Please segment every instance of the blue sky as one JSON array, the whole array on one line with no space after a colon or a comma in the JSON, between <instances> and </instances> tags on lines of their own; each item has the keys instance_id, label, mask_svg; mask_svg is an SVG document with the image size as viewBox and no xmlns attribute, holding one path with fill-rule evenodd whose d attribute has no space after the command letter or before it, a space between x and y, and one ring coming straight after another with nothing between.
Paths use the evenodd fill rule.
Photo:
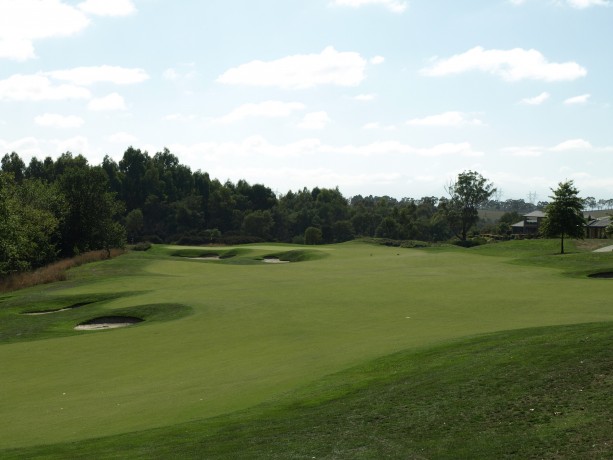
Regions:
<instances>
[{"instance_id":1,"label":"blue sky","mask_svg":"<svg viewBox=\"0 0 613 460\"><path fill-rule=\"evenodd\" d=\"M27 161L68 151L83 154L95 165L107 154L118 161L129 145L154 153L167 147L185 164L219 179L264 184L281 194L304 187L339 187L345 196L374 194L400 197L444 196L444 186L462 170L476 170L495 183L504 198L527 198L531 192L544 201L558 182L572 178L584 197L613 198L613 61L610 49L613 38L613 2L601 0L315 0L0 0L0 154L16 151Z\"/></svg>"}]
</instances>

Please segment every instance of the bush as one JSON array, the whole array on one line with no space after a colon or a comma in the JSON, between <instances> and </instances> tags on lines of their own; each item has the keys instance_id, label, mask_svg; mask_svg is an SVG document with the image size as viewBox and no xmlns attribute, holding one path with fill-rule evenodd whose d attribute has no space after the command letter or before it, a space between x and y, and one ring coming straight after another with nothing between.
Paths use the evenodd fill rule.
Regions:
<instances>
[{"instance_id":1,"label":"bush","mask_svg":"<svg viewBox=\"0 0 613 460\"><path fill-rule=\"evenodd\" d=\"M261 238L257 237L242 235L226 235L221 237L218 241L220 244L229 245L237 245L244 244L261 243L266 241Z\"/></svg>"},{"instance_id":2,"label":"bush","mask_svg":"<svg viewBox=\"0 0 613 460\"><path fill-rule=\"evenodd\" d=\"M302 245L306 243L305 242L304 236L300 235L297 235L292 238L291 243L294 244Z\"/></svg>"},{"instance_id":3,"label":"bush","mask_svg":"<svg viewBox=\"0 0 613 460\"><path fill-rule=\"evenodd\" d=\"M147 241L153 244L162 244L165 242L157 235L147 235L142 238L144 240L142 241Z\"/></svg>"},{"instance_id":4,"label":"bush","mask_svg":"<svg viewBox=\"0 0 613 460\"><path fill-rule=\"evenodd\" d=\"M305 230L304 239L304 243L308 245L312 245L321 244L323 237L322 230L316 227L309 227Z\"/></svg>"},{"instance_id":5,"label":"bush","mask_svg":"<svg viewBox=\"0 0 613 460\"><path fill-rule=\"evenodd\" d=\"M132 250L137 251L146 251L150 249L152 245L148 242L139 242L131 247Z\"/></svg>"}]
</instances>

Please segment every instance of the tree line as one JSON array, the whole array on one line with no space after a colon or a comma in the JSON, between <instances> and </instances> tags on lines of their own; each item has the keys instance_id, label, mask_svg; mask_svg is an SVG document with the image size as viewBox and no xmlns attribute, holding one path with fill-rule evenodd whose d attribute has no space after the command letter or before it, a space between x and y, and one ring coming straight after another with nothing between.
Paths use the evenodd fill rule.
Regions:
<instances>
[{"instance_id":1,"label":"tree line","mask_svg":"<svg viewBox=\"0 0 613 460\"><path fill-rule=\"evenodd\" d=\"M0 184L0 275L35 268L62 257L69 257L89 250L104 249L142 241L192 244L273 241L314 244L343 242L359 237L377 237L397 240L442 241L455 237L464 241L478 219L477 209L485 205L523 212L522 203L492 202L493 185L477 173L470 171L460 174L455 182L448 187L449 197L395 198L387 196L362 196L344 197L338 188L302 188L279 195L263 184L250 184L244 180L222 182L199 170L193 171L167 149L153 154L130 146L118 163L107 155L99 165L91 165L85 157L67 152L54 159L33 157L27 165L17 153L6 154L1 161Z\"/></svg>"}]
</instances>

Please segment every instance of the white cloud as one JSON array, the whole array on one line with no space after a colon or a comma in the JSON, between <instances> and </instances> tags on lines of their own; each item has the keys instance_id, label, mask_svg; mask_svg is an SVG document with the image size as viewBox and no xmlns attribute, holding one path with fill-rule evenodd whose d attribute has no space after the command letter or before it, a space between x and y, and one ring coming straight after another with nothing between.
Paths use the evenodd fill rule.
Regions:
<instances>
[{"instance_id":1,"label":"white cloud","mask_svg":"<svg viewBox=\"0 0 613 460\"><path fill-rule=\"evenodd\" d=\"M325 111L315 112L309 113L305 115L302 121L298 126L299 128L313 130L319 130L324 128L332 121L328 115Z\"/></svg>"},{"instance_id":2,"label":"white cloud","mask_svg":"<svg viewBox=\"0 0 613 460\"><path fill-rule=\"evenodd\" d=\"M91 149L87 138L83 136L77 136L72 138L59 140L56 139L47 141L51 144L55 146L56 153L63 153L69 151L76 154L87 154L91 153Z\"/></svg>"},{"instance_id":3,"label":"white cloud","mask_svg":"<svg viewBox=\"0 0 613 460\"><path fill-rule=\"evenodd\" d=\"M577 150L583 150L608 152L607 148L596 149L591 143L583 139L571 139L562 142L552 147L534 146L521 146L509 147L502 149L502 152L513 156L534 157L540 156L547 152L563 152Z\"/></svg>"},{"instance_id":4,"label":"white cloud","mask_svg":"<svg viewBox=\"0 0 613 460\"><path fill-rule=\"evenodd\" d=\"M251 136L240 142L205 142L193 144L171 144L167 146L172 152L182 153L195 159L200 159L204 158L208 161L214 161L222 159L225 162L228 158L239 157L263 157L284 158L301 156L316 152L321 148L321 142L317 139L309 138L296 141L292 143L279 145L272 144L268 140L261 136Z\"/></svg>"},{"instance_id":5,"label":"white cloud","mask_svg":"<svg viewBox=\"0 0 613 460\"><path fill-rule=\"evenodd\" d=\"M22 61L36 57L33 42L40 39L70 36L78 33L89 25L90 21L85 14L77 9L58 0L0 0L0 57Z\"/></svg>"},{"instance_id":6,"label":"white cloud","mask_svg":"<svg viewBox=\"0 0 613 460\"><path fill-rule=\"evenodd\" d=\"M484 153L478 150L474 150L470 143L465 142L463 143L447 143L439 144L429 148L420 148L415 151L418 155L431 157L444 156L450 155L451 156L474 157L480 157L484 155Z\"/></svg>"},{"instance_id":7,"label":"white cloud","mask_svg":"<svg viewBox=\"0 0 613 460\"><path fill-rule=\"evenodd\" d=\"M104 97L96 98L91 100L88 105L88 109L94 111L113 111L126 110L127 108L125 101L122 96L116 93L112 93Z\"/></svg>"},{"instance_id":8,"label":"white cloud","mask_svg":"<svg viewBox=\"0 0 613 460\"><path fill-rule=\"evenodd\" d=\"M46 77L42 75L24 75L16 74L4 80L0 80L0 100L31 101L56 100L77 99L89 99L91 95L88 89L78 86L66 84L55 85Z\"/></svg>"},{"instance_id":9,"label":"white cloud","mask_svg":"<svg viewBox=\"0 0 613 460\"><path fill-rule=\"evenodd\" d=\"M131 0L85 0L77 5L83 12L95 15L104 16L125 16L136 12L136 8Z\"/></svg>"},{"instance_id":10,"label":"white cloud","mask_svg":"<svg viewBox=\"0 0 613 460\"><path fill-rule=\"evenodd\" d=\"M405 124L412 126L451 126L474 125L481 125L484 123L477 118L475 118L471 115L466 113L453 111L443 113L422 118L418 118L409 120Z\"/></svg>"},{"instance_id":11,"label":"white cloud","mask_svg":"<svg viewBox=\"0 0 613 460\"><path fill-rule=\"evenodd\" d=\"M368 5L380 5L385 7L392 12L397 13L403 13L407 9L408 5L408 1L394 0L332 0L332 5L339 6L346 6L350 7L357 8Z\"/></svg>"},{"instance_id":12,"label":"white cloud","mask_svg":"<svg viewBox=\"0 0 613 460\"><path fill-rule=\"evenodd\" d=\"M382 64L385 60L386 59L382 56L376 56L370 59L370 63L373 65L377 65Z\"/></svg>"},{"instance_id":13,"label":"white cloud","mask_svg":"<svg viewBox=\"0 0 613 460\"><path fill-rule=\"evenodd\" d=\"M593 146L588 141L581 139L572 139L563 142L549 149L554 152L559 152L573 150L592 150Z\"/></svg>"},{"instance_id":14,"label":"white cloud","mask_svg":"<svg viewBox=\"0 0 613 460\"><path fill-rule=\"evenodd\" d=\"M305 106L304 104L296 102L271 101L273 100L259 103L251 103L245 104L233 110L226 115L216 120L223 123L231 123L252 117L260 117L273 118L286 117L290 115L295 111L304 110Z\"/></svg>"},{"instance_id":15,"label":"white cloud","mask_svg":"<svg viewBox=\"0 0 613 460\"><path fill-rule=\"evenodd\" d=\"M559 5L557 6L562 6L566 5L576 9L585 9L594 6L608 6L612 3L608 0L554 0L553 3ZM509 0L510 3L517 6L525 4L528 0Z\"/></svg>"},{"instance_id":16,"label":"white cloud","mask_svg":"<svg viewBox=\"0 0 613 460\"><path fill-rule=\"evenodd\" d=\"M107 140L112 143L128 145L135 143L138 139L137 137L129 133L123 132L118 132L108 136Z\"/></svg>"},{"instance_id":17,"label":"white cloud","mask_svg":"<svg viewBox=\"0 0 613 460\"><path fill-rule=\"evenodd\" d=\"M521 146L517 147L507 147L502 149L503 153L513 156L528 157L537 157L543 155L544 148L537 146Z\"/></svg>"},{"instance_id":18,"label":"white cloud","mask_svg":"<svg viewBox=\"0 0 613 460\"><path fill-rule=\"evenodd\" d=\"M12 141L8 141L0 138L0 152L18 152L22 159L26 156L30 156L39 155L43 150L38 139L34 137L27 137Z\"/></svg>"},{"instance_id":19,"label":"white cloud","mask_svg":"<svg viewBox=\"0 0 613 460\"><path fill-rule=\"evenodd\" d=\"M217 78L217 82L224 84L255 86L266 86L279 87L285 89L303 89L321 85L356 86L360 84L365 77L364 72L367 61L356 52L338 52L332 47L327 47L319 54L294 55L267 62L257 60L229 69Z\"/></svg>"},{"instance_id":20,"label":"white cloud","mask_svg":"<svg viewBox=\"0 0 613 460\"><path fill-rule=\"evenodd\" d=\"M171 67L167 69L162 73L162 77L165 80L175 81L182 80L188 80L194 78L199 74L194 70L190 70L181 72L174 68ZM193 67L193 64L187 64L187 67Z\"/></svg>"},{"instance_id":21,"label":"white cloud","mask_svg":"<svg viewBox=\"0 0 613 460\"><path fill-rule=\"evenodd\" d=\"M583 9L588 8L594 6L607 6L611 3L607 0L566 0L566 3L570 6L577 9Z\"/></svg>"},{"instance_id":22,"label":"white cloud","mask_svg":"<svg viewBox=\"0 0 613 460\"><path fill-rule=\"evenodd\" d=\"M342 153L352 155L366 156L395 154L414 155L428 157L451 156L473 157L478 156L483 156L483 152L475 151L469 143L446 143L440 144L430 147L416 147L396 141L378 141L367 145L355 146L351 145L339 147L322 147L322 150L337 153Z\"/></svg>"},{"instance_id":23,"label":"white cloud","mask_svg":"<svg viewBox=\"0 0 613 460\"><path fill-rule=\"evenodd\" d=\"M354 97L354 99L358 101L371 101L375 99L377 95L373 94L360 94Z\"/></svg>"},{"instance_id":24,"label":"white cloud","mask_svg":"<svg viewBox=\"0 0 613 460\"><path fill-rule=\"evenodd\" d=\"M578 96L572 97L565 100L564 103L566 105L577 105L586 104L591 96L590 94L584 94Z\"/></svg>"},{"instance_id":25,"label":"white cloud","mask_svg":"<svg viewBox=\"0 0 613 460\"><path fill-rule=\"evenodd\" d=\"M383 125L379 122L369 122L362 126L362 129L367 130L383 130L392 131L397 129L398 128L394 125Z\"/></svg>"},{"instance_id":26,"label":"white cloud","mask_svg":"<svg viewBox=\"0 0 613 460\"><path fill-rule=\"evenodd\" d=\"M467 157L482 157L484 153L476 150L468 143L445 143L427 147L416 147L396 141L384 141L361 145L326 145L316 138L308 138L285 144L274 144L261 136L252 136L240 142L208 142L189 145L181 144L172 144L167 146L171 151L181 153L202 160L227 162L228 158L245 157L265 158L263 157L282 158L309 156L316 154L333 154L368 157L368 156L403 155L430 157L452 156Z\"/></svg>"},{"instance_id":27,"label":"white cloud","mask_svg":"<svg viewBox=\"0 0 613 460\"><path fill-rule=\"evenodd\" d=\"M525 98L520 101L522 104L531 105L540 105L544 102L550 98L550 94L547 92L543 92L537 96L530 98Z\"/></svg>"},{"instance_id":28,"label":"white cloud","mask_svg":"<svg viewBox=\"0 0 613 460\"><path fill-rule=\"evenodd\" d=\"M168 121L185 122L196 120L197 116L193 114L189 114L173 113L175 114L171 114L164 116L164 120Z\"/></svg>"},{"instance_id":29,"label":"white cloud","mask_svg":"<svg viewBox=\"0 0 613 460\"><path fill-rule=\"evenodd\" d=\"M583 77L587 74L586 69L574 62L557 63L549 62L539 51L532 49L528 50L520 48L508 50L487 50L479 46L462 53L445 59L435 58L432 65L421 70L421 74L428 76L441 76L464 73L477 70L498 76L507 81L516 81L527 79L550 81L568 81Z\"/></svg>"},{"instance_id":30,"label":"white cloud","mask_svg":"<svg viewBox=\"0 0 613 460\"><path fill-rule=\"evenodd\" d=\"M70 82L77 85L88 86L97 83L105 82L120 85L125 85L139 83L149 79L149 75L142 69L138 68L125 68L117 66L104 65L100 66L80 67L71 69L47 72L44 74L56 79Z\"/></svg>"},{"instance_id":31,"label":"white cloud","mask_svg":"<svg viewBox=\"0 0 613 460\"><path fill-rule=\"evenodd\" d=\"M164 79L174 81L179 79L180 77L179 73L174 69L173 68L169 68L164 71L162 75Z\"/></svg>"},{"instance_id":32,"label":"white cloud","mask_svg":"<svg viewBox=\"0 0 613 460\"><path fill-rule=\"evenodd\" d=\"M59 114L45 113L45 114L38 116L34 118L35 123L40 126L50 127L65 128L76 128L81 126L84 124L84 120L77 116L72 115L68 116L64 116Z\"/></svg>"}]
</instances>

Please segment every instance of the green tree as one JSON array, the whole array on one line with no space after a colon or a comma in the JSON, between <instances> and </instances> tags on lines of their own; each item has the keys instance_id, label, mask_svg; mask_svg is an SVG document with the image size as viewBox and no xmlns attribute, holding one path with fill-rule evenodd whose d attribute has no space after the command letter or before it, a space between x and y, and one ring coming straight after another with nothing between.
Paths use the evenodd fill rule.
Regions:
<instances>
[{"instance_id":1,"label":"green tree","mask_svg":"<svg viewBox=\"0 0 613 460\"><path fill-rule=\"evenodd\" d=\"M56 245L58 238L59 219L62 212L62 200L54 186L36 180L23 180L20 184L16 183L13 174L0 173L0 275L36 268L54 260L57 255Z\"/></svg>"},{"instance_id":2,"label":"green tree","mask_svg":"<svg viewBox=\"0 0 613 460\"><path fill-rule=\"evenodd\" d=\"M334 242L339 243L352 240L355 238L355 231L352 224L351 220L341 220L336 222L332 225L332 229L334 237Z\"/></svg>"},{"instance_id":3,"label":"green tree","mask_svg":"<svg viewBox=\"0 0 613 460\"><path fill-rule=\"evenodd\" d=\"M62 227L62 238L63 254L70 255L86 251L100 249L105 249L110 252L110 247L117 246L122 246L125 239L125 230L114 220L123 210L123 204L117 201L113 193L109 191L108 175L101 167L85 167L71 167L64 172L59 181L60 189L66 200L68 208Z\"/></svg>"},{"instance_id":4,"label":"green tree","mask_svg":"<svg viewBox=\"0 0 613 460\"><path fill-rule=\"evenodd\" d=\"M23 161L15 151L10 154L5 154L0 162L1 168L3 172L12 174L14 179L19 184L24 178L26 167Z\"/></svg>"},{"instance_id":5,"label":"green tree","mask_svg":"<svg viewBox=\"0 0 613 460\"><path fill-rule=\"evenodd\" d=\"M499 219L499 223L505 223L509 225L509 226L518 222L522 220L522 217L518 212L514 211L508 211L503 214Z\"/></svg>"},{"instance_id":6,"label":"green tree","mask_svg":"<svg viewBox=\"0 0 613 460\"><path fill-rule=\"evenodd\" d=\"M582 213L584 205L584 200L578 197L578 192L572 181L560 182L556 190L552 190L554 195L549 197L553 200L545 207L547 217L540 226L540 231L543 236L548 237L559 237L561 242L560 253L564 255L564 241L565 237L576 238L583 238L585 231L585 219Z\"/></svg>"},{"instance_id":7,"label":"green tree","mask_svg":"<svg viewBox=\"0 0 613 460\"><path fill-rule=\"evenodd\" d=\"M141 234L144 227L144 217L142 211L139 209L134 209L127 214L126 219L125 226L128 238L131 244L138 240L138 239Z\"/></svg>"},{"instance_id":8,"label":"green tree","mask_svg":"<svg viewBox=\"0 0 613 460\"><path fill-rule=\"evenodd\" d=\"M385 217L381 222L379 226L377 227L375 235L376 237L381 238L399 239L402 229L399 223L392 217Z\"/></svg>"},{"instance_id":9,"label":"green tree","mask_svg":"<svg viewBox=\"0 0 613 460\"><path fill-rule=\"evenodd\" d=\"M440 203L442 210L451 230L462 242L466 242L468 231L479 221L478 210L480 206L487 202L496 191L492 183L478 173L473 171L466 171L459 174L456 181L451 183L447 186L447 190L450 196L449 200L444 200Z\"/></svg>"},{"instance_id":10,"label":"green tree","mask_svg":"<svg viewBox=\"0 0 613 460\"><path fill-rule=\"evenodd\" d=\"M322 240L322 232L320 228L314 227L309 227L305 230L304 237L305 244L309 245L313 245L320 244Z\"/></svg>"},{"instance_id":11,"label":"green tree","mask_svg":"<svg viewBox=\"0 0 613 460\"><path fill-rule=\"evenodd\" d=\"M268 240L271 240L271 231L274 225L274 221L270 211L265 211L257 210L246 215L243 221L242 226L243 232L248 235L257 237Z\"/></svg>"}]
</instances>

